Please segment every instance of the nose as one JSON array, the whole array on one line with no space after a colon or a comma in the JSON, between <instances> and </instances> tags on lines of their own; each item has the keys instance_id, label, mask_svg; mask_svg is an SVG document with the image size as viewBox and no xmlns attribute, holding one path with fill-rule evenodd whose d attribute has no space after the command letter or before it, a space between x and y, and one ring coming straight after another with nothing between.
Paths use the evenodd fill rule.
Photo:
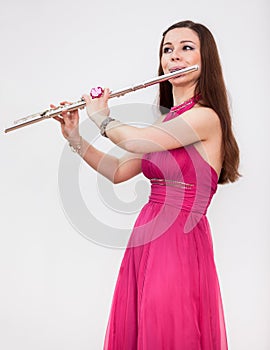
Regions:
<instances>
[{"instance_id":1,"label":"nose","mask_svg":"<svg viewBox=\"0 0 270 350\"><path fill-rule=\"evenodd\" d=\"M171 57L171 61L177 61L181 60L181 56L177 50L174 50L172 53L170 59Z\"/></svg>"}]
</instances>

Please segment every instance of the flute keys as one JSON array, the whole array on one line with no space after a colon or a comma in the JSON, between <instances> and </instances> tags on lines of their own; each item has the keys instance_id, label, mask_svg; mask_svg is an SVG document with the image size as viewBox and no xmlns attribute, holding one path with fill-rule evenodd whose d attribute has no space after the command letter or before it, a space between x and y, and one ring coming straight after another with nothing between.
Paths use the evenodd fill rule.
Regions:
<instances>
[{"instance_id":1,"label":"flute keys","mask_svg":"<svg viewBox=\"0 0 270 350\"><path fill-rule=\"evenodd\" d=\"M36 118L41 116L41 114L39 113L35 113L37 114L33 114L22 118L14 121L13 124L15 125L28 122Z\"/></svg>"}]
</instances>

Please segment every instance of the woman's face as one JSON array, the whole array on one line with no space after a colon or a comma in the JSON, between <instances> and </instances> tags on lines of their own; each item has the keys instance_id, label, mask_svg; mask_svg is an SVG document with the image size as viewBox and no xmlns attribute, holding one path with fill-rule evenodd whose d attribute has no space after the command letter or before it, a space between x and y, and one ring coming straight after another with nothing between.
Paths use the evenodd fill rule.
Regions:
<instances>
[{"instance_id":1,"label":"woman's face","mask_svg":"<svg viewBox=\"0 0 270 350\"><path fill-rule=\"evenodd\" d=\"M199 66L199 70L192 73L185 74L179 77L175 78L169 80L173 86L183 86L183 84L192 83L196 83L199 78L200 74L201 61L200 46L200 41L198 36L196 32L188 28L176 28L169 31L165 36L162 51L161 64L165 75L166 74L178 69L182 69L190 66L197 65Z\"/></svg>"}]
</instances>

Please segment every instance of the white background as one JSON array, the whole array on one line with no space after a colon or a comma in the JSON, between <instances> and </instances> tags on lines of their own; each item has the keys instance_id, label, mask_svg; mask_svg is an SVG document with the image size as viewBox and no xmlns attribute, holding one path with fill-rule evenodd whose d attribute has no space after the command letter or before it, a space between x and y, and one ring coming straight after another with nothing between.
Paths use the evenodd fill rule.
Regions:
<instances>
[{"instance_id":1,"label":"white background","mask_svg":"<svg viewBox=\"0 0 270 350\"><path fill-rule=\"evenodd\" d=\"M215 36L219 49L226 82L231 99L234 131L241 151L240 172L244 175L238 182L219 187L208 212L208 216L212 230L216 262L220 280L228 334L229 348L233 350L270 349L269 270L269 134L270 126L267 106L269 99L269 2L265 1L216 1L212 0L184 2L174 0L160 3L139 0L133 3L122 0L108 2L79 0L71 2L61 1L1 1L0 22L1 64L0 69L1 85L0 152L1 176L0 231L0 348L7 350L29 350L58 349L73 350L101 350L115 282L123 253L122 249L106 248L87 239L76 230L64 213L58 191L58 179L59 161L66 143L55 120L50 120L6 134L2 131L16 119L47 108L50 104L65 100L75 101L92 87L98 85L118 89L156 76L158 65L158 49L162 33L168 26L181 20L189 19L205 24ZM82 166L82 185L91 206L98 202L95 185L96 178L92 169ZM111 101L111 105L136 102L152 104L156 97L156 88L151 88ZM97 215L102 218L104 208L99 207ZM82 111L82 119L87 118Z\"/></svg>"}]
</instances>

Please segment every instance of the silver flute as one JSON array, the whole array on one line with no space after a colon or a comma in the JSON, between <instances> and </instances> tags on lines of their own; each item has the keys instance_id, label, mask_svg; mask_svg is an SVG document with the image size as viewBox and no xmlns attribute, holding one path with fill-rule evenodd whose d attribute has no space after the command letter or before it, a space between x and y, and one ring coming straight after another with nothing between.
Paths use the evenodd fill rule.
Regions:
<instances>
[{"instance_id":1,"label":"silver flute","mask_svg":"<svg viewBox=\"0 0 270 350\"><path fill-rule=\"evenodd\" d=\"M25 117L14 121L12 126L5 129L5 133L21 128L28 125L36 123L43 120L57 116L64 112L68 112L83 108L86 106L86 102L82 99L81 100L70 104L56 107L56 108L44 110L43 112L37 113ZM125 88L113 91L110 94L108 98L119 97L131 92L148 87L155 84L160 83L179 76L186 73L190 73L195 71L199 69L199 65L195 65L183 69L174 71L170 73L159 76L145 81L139 84Z\"/></svg>"}]
</instances>

